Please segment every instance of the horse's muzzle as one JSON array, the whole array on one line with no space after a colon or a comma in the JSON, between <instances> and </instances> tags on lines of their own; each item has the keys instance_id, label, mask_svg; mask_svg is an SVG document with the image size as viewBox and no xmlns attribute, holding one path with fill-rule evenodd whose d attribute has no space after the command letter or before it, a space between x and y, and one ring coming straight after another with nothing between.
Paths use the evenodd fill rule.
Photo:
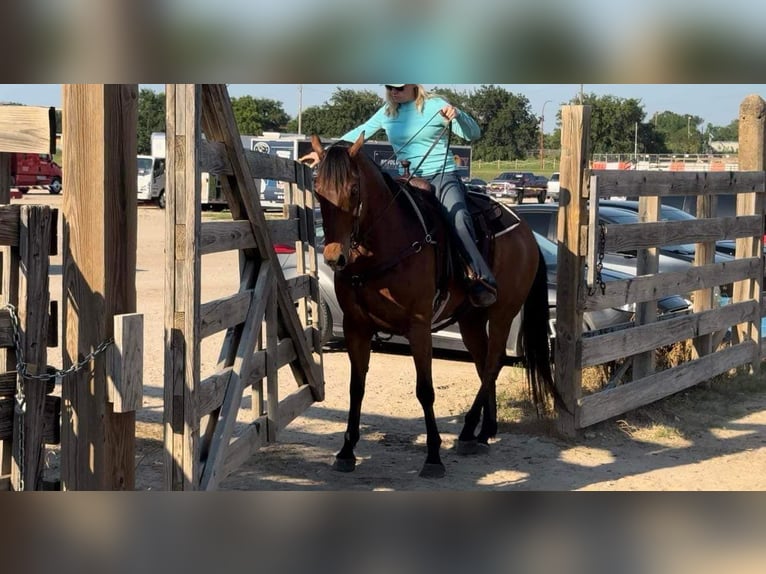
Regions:
<instances>
[{"instance_id":1,"label":"horse's muzzle","mask_svg":"<svg viewBox=\"0 0 766 574\"><path fill-rule=\"evenodd\" d=\"M325 246L323 254L326 264L334 271L342 270L347 264L347 259L343 252L342 246L338 243L333 243Z\"/></svg>"}]
</instances>

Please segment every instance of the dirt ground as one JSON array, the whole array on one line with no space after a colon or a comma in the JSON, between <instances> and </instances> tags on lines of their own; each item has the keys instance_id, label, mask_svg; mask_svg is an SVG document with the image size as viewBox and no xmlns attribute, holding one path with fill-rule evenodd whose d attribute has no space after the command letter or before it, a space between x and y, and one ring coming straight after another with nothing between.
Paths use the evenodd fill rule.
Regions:
<instances>
[{"instance_id":1,"label":"dirt ground","mask_svg":"<svg viewBox=\"0 0 766 574\"><path fill-rule=\"evenodd\" d=\"M457 357L439 357L434 360L435 404L447 474L442 480L427 480L417 477L425 456L423 415L414 393L414 366L406 354L379 350L373 353L363 408L362 437L356 451L359 460L355 473L344 474L333 471L330 465L342 442L347 408L349 370L343 349L324 353L326 401L313 405L278 437L278 443L266 447L220 485L224 490L545 490L766 490L766 384L756 383L749 391L708 400L709 412L694 400L695 389L659 410L647 410L591 427L574 440L562 440L532 424L504 424L488 455L460 457L452 449L465 412L477 389L477 378L472 363ZM137 415L136 489L145 490L163 489L162 418L164 228L164 212L153 206L140 206L138 220L137 311L145 315L144 407ZM211 299L237 289L237 255L203 257L203 299ZM214 338L203 345L202 376L214 366L221 340ZM60 208L62 197L35 190L14 203L48 203ZM515 369L508 367L501 374L498 387L501 394L514 393ZM60 293L60 255L53 260L52 293ZM51 349L48 362L60 366L60 350ZM288 369L279 372L290 386Z\"/></svg>"}]
</instances>

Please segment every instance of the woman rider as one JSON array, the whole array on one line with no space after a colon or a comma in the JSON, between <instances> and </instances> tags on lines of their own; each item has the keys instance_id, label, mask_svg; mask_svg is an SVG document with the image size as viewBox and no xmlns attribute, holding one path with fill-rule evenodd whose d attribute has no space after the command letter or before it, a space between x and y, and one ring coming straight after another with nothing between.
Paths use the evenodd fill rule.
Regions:
<instances>
[{"instance_id":1,"label":"woman rider","mask_svg":"<svg viewBox=\"0 0 766 574\"><path fill-rule=\"evenodd\" d=\"M472 220L466 205L466 189L457 171L457 166L445 138L440 137L447 122L451 122L454 133L468 141L476 140L480 135L480 128L471 116L455 107L439 96L429 94L421 84L386 84L386 103L366 122L343 135L339 139L354 142L363 131L367 140L383 128L400 162L407 159L414 170L411 175L428 180L433 186L447 218L459 240L461 251L470 267L469 299L475 307L486 307L496 302L496 281L488 265L477 248ZM314 151L299 159L309 161L315 165L319 158Z\"/></svg>"}]
</instances>

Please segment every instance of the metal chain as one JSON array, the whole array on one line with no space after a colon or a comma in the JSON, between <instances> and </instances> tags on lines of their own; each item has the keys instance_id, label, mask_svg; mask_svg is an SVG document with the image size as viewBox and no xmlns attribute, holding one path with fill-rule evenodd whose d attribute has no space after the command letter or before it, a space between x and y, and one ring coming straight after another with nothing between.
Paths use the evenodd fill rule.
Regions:
<instances>
[{"instance_id":1,"label":"metal chain","mask_svg":"<svg viewBox=\"0 0 766 574\"><path fill-rule=\"evenodd\" d=\"M115 340L111 337L100 343L97 347L78 362L74 363L69 367L65 369L57 370L51 373L33 374L28 372L27 365L24 361L23 352L20 341L20 329L19 322L15 307L9 303L4 306L10 311L11 321L13 328L14 343L17 357L16 368L18 375L25 379L44 381L66 377L82 369L89 364L91 360L106 350Z\"/></svg>"},{"instance_id":2,"label":"metal chain","mask_svg":"<svg viewBox=\"0 0 766 574\"><path fill-rule=\"evenodd\" d=\"M596 267L596 275L595 282L600 288L602 295L605 294L605 289L606 285L602 276L603 262L605 254L606 236L606 225L602 223L600 225L600 230L598 246L598 253ZM595 286L589 287L588 294L592 296L596 293Z\"/></svg>"},{"instance_id":3,"label":"metal chain","mask_svg":"<svg viewBox=\"0 0 766 574\"><path fill-rule=\"evenodd\" d=\"M23 350L20 339L20 326L16 308L11 304L4 304L9 311L13 332L13 338L16 355L16 370L18 375L16 383L15 408L15 415L24 416L26 412L26 399L22 383L23 379L42 381L53 379L59 380L84 368L94 358L105 351L115 341L111 337L99 344L93 351L89 353L80 361L73 364L67 369L56 370L52 373L30 374L24 359ZM18 425L19 431L19 482L20 490L24 491L24 470L25 450L24 421Z\"/></svg>"}]
</instances>

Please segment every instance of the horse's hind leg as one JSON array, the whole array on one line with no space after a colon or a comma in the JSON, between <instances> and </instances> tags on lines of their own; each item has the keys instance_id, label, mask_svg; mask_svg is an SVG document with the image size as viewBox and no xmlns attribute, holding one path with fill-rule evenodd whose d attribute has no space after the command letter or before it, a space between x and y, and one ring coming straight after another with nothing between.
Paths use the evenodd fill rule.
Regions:
<instances>
[{"instance_id":1,"label":"horse's hind leg","mask_svg":"<svg viewBox=\"0 0 766 574\"><path fill-rule=\"evenodd\" d=\"M421 478L440 478L444 476L446 471L440 457L441 438L438 430L433 406L435 398L432 376L432 346L430 330L424 328L421 333L411 333L410 340L411 348L416 370L416 395L423 409L427 435L427 455L425 463L420 473Z\"/></svg>"},{"instance_id":2,"label":"horse's hind leg","mask_svg":"<svg viewBox=\"0 0 766 574\"><path fill-rule=\"evenodd\" d=\"M482 384L487 348L487 335L485 331L486 322L474 314L463 316L459 323L462 339L475 364L480 381L480 386L472 405L466 414L464 420L464 425L458 437L457 450L459 454L475 454L479 448L476 440L475 431L480 421L485 401L484 398L486 394L484 385Z\"/></svg>"},{"instance_id":3,"label":"horse's hind leg","mask_svg":"<svg viewBox=\"0 0 766 574\"><path fill-rule=\"evenodd\" d=\"M466 317L459 323L463 340L475 363L480 380L480 387L472 405L466 414L463 428L458 438L457 448L458 454L473 454L487 451L489 439L495 436L497 432L496 397L496 380L502 367L508 329L498 329L490 320L490 336L486 332L486 323L475 317ZM481 420L481 427L478 437L474 434Z\"/></svg>"},{"instance_id":4,"label":"horse's hind leg","mask_svg":"<svg viewBox=\"0 0 766 574\"><path fill-rule=\"evenodd\" d=\"M366 377L368 371L371 349L371 337L364 334L354 333L346 330L344 324L344 331L346 335L347 350L350 362L350 381L349 386L350 400L347 427L344 437L344 445L336 455L333 469L343 472L351 472L355 469L356 461L354 449L360 438L360 427L361 407L365 391Z\"/></svg>"}]
</instances>

